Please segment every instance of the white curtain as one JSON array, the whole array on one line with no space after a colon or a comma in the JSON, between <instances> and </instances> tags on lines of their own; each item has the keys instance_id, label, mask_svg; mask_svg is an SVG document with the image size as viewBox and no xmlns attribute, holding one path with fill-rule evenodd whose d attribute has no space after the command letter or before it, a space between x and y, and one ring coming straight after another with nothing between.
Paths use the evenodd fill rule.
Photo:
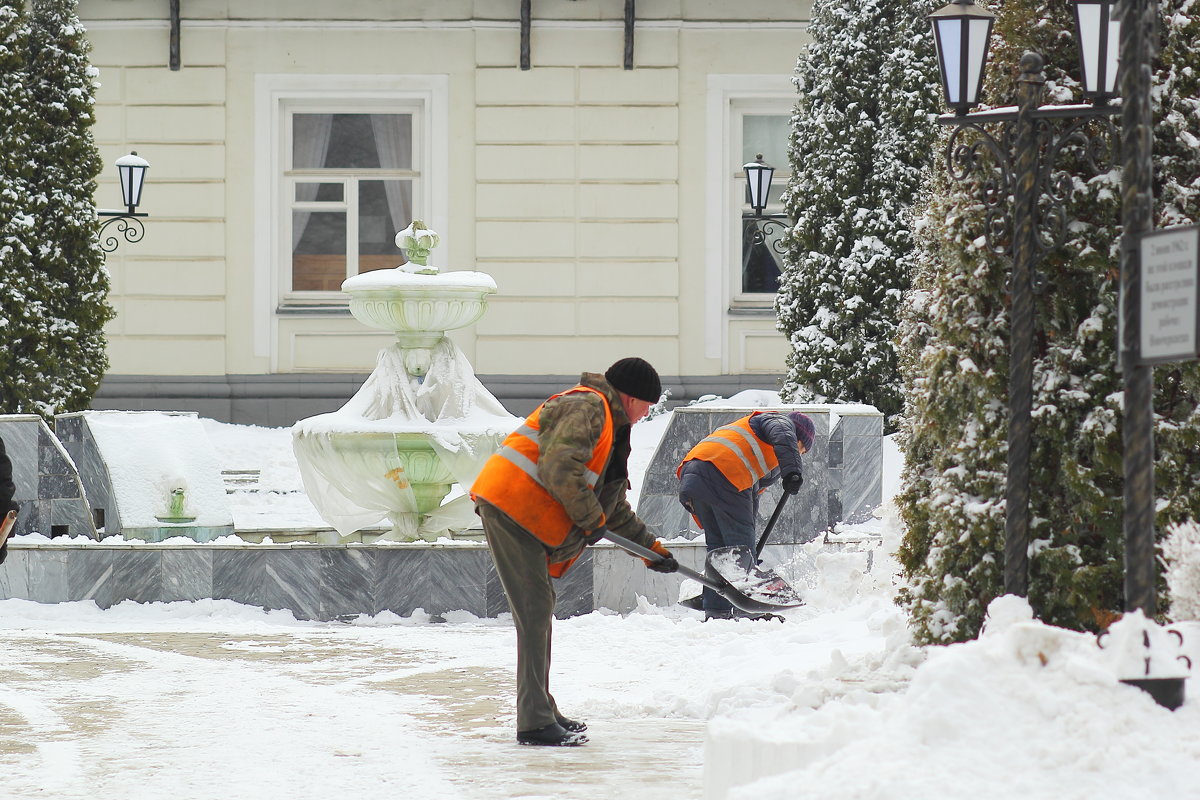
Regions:
<instances>
[{"instance_id":1,"label":"white curtain","mask_svg":"<svg viewBox=\"0 0 1200 800\"><path fill-rule=\"evenodd\" d=\"M372 114L370 118L381 169L399 169L411 167L412 137L412 116L405 114ZM404 193L405 181L386 179L384 183L394 233L403 230L412 220L411 193Z\"/></svg>"},{"instance_id":2,"label":"white curtain","mask_svg":"<svg viewBox=\"0 0 1200 800\"><path fill-rule=\"evenodd\" d=\"M331 134L333 114L294 114L293 118L292 146L293 154L293 168L305 168L322 167L325 161ZM292 246L294 252L302 237L311 214L309 211L293 211ZM314 181L297 184L295 200L305 202L315 200L320 182Z\"/></svg>"}]
</instances>

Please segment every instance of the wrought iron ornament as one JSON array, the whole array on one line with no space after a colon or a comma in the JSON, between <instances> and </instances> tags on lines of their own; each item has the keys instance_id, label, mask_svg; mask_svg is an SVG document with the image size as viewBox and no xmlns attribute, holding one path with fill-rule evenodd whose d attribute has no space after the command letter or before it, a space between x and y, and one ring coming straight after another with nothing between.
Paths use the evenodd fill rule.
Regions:
<instances>
[{"instance_id":1,"label":"wrought iron ornament","mask_svg":"<svg viewBox=\"0 0 1200 800\"><path fill-rule=\"evenodd\" d=\"M787 218L781 215L777 217L746 217L752 228L750 246L755 247L759 245L764 245L777 255L782 256L786 254L786 247L782 235L790 229L790 225L778 220ZM777 228L780 232L773 238L769 238L772 228Z\"/></svg>"},{"instance_id":2,"label":"wrought iron ornament","mask_svg":"<svg viewBox=\"0 0 1200 800\"><path fill-rule=\"evenodd\" d=\"M136 243L144 237L144 226L138 218L147 214L121 214L112 216L100 225L98 235L102 251L106 253L114 252L121 243L122 238L125 242ZM105 234L110 226L115 226L115 231ZM101 216L109 216L102 213Z\"/></svg>"}]
</instances>

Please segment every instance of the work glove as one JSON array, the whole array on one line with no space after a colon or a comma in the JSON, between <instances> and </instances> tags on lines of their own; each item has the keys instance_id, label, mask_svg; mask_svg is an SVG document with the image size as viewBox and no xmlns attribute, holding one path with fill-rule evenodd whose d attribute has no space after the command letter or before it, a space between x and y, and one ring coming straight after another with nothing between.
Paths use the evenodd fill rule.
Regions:
<instances>
[{"instance_id":1,"label":"work glove","mask_svg":"<svg viewBox=\"0 0 1200 800\"><path fill-rule=\"evenodd\" d=\"M803 477L798 471L787 475L783 478L782 483L783 489L789 494L794 495L798 493L803 483Z\"/></svg>"},{"instance_id":2,"label":"work glove","mask_svg":"<svg viewBox=\"0 0 1200 800\"><path fill-rule=\"evenodd\" d=\"M599 542L603 538L606 531L606 517L602 513L599 524L591 530L581 530L580 534L584 539L585 543L589 546L594 545Z\"/></svg>"},{"instance_id":3,"label":"work glove","mask_svg":"<svg viewBox=\"0 0 1200 800\"><path fill-rule=\"evenodd\" d=\"M663 544L659 541L655 540L650 549L663 557L658 561L652 561L649 559L643 559L649 569L657 572L668 573L672 573L677 571L679 567L677 560Z\"/></svg>"}]
</instances>

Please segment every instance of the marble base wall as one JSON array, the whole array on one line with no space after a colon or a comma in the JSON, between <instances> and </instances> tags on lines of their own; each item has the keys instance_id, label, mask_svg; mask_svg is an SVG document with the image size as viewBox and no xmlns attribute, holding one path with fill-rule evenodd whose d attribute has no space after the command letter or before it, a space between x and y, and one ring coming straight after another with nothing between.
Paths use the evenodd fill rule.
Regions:
<instances>
[{"instance_id":1,"label":"marble base wall","mask_svg":"<svg viewBox=\"0 0 1200 800\"><path fill-rule=\"evenodd\" d=\"M15 488L14 499L20 508L12 535L39 533L48 536L81 536L97 538L92 515L80 477L67 451L38 415L0 415L0 436L4 441L7 455L12 463Z\"/></svg>"},{"instance_id":2,"label":"marble base wall","mask_svg":"<svg viewBox=\"0 0 1200 800\"><path fill-rule=\"evenodd\" d=\"M486 545L264 545L234 546L172 545L149 547L126 545L68 545L11 543L6 563L0 565L0 600L16 598L45 603L91 600L104 609L129 599L141 603L227 599L247 605L291 611L298 619L328 621L389 611L405 617L420 609L436 617L461 609L479 617L497 617L509 608ZM641 560L612 545L602 544L589 548L563 579L556 581L559 619L604 609L625 613L636 609L642 601L665 608L679 601L683 577L649 571ZM791 565L780 572L799 588L808 580L795 569L804 567L800 544L779 544L767 546L762 559L769 566ZM703 541L671 543L671 550L682 565L703 573L706 550ZM822 544L822 550L863 549L837 542ZM863 572L871 570L873 553L865 547Z\"/></svg>"},{"instance_id":3,"label":"marble base wall","mask_svg":"<svg viewBox=\"0 0 1200 800\"><path fill-rule=\"evenodd\" d=\"M841 521L862 518L882 502L882 414L866 406L793 405L773 409L689 407L675 409L669 426L652 457L639 496L637 514L661 539L703 539L702 532L679 502L676 469L691 448L713 430L756 411L803 411L813 419L817 434L812 449L801 457L804 480L800 493L788 499L769 541L793 544L809 542ZM762 531L781 498L781 487L775 484L760 496L756 529Z\"/></svg>"},{"instance_id":4,"label":"marble base wall","mask_svg":"<svg viewBox=\"0 0 1200 800\"><path fill-rule=\"evenodd\" d=\"M286 545L137 547L129 545L37 545L10 543L7 561L0 568L0 599L18 598L45 603L92 600L103 609L129 599L141 603L225 599L267 609L288 609L299 619L328 620L389 611L405 617L420 609L436 617L459 609L481 617L494 617L509 610L486 545ZM592 554L588 552L558 584L557 617L567 617L594 611Z\"/></svg>"}]
</instances>

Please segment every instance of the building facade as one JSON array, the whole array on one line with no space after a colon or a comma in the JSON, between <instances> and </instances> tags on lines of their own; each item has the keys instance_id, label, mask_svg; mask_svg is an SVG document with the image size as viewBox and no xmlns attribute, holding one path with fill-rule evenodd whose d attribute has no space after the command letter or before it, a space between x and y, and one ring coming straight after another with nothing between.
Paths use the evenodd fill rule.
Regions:
<instances>
[{"instance_id":1,"label":"building facade","mask_svg":"<svg viewBox=\"0 0 1200 800\"><path fill-rule=\"evenodd\" d=\"M479 270L492 274L500 290L477 325L452 335L489 389L517 414L586 371L636 353L656 364L675 400L777 386L787 348L772 311L777 264L767 242L755 246L742 165L759 154L776 169L770 214L787 180L788 121L795 103L794 68L806 41L810 3L789 0L399 0L80 0L79 9L100 72L95 136L106 164L133 150L151 163L143 196L145 238L109 255L116 318L107 330L111 365L95 407L184 409L232 422L280 425L340 406L358 387L389 338L350 317L340 281L361 271L401 264L394 233L419 218L443 237L430 262L444 270ZM101 208L120 205L115 169L108 166L96 198Z\"/></svg>"}]
</instances>

